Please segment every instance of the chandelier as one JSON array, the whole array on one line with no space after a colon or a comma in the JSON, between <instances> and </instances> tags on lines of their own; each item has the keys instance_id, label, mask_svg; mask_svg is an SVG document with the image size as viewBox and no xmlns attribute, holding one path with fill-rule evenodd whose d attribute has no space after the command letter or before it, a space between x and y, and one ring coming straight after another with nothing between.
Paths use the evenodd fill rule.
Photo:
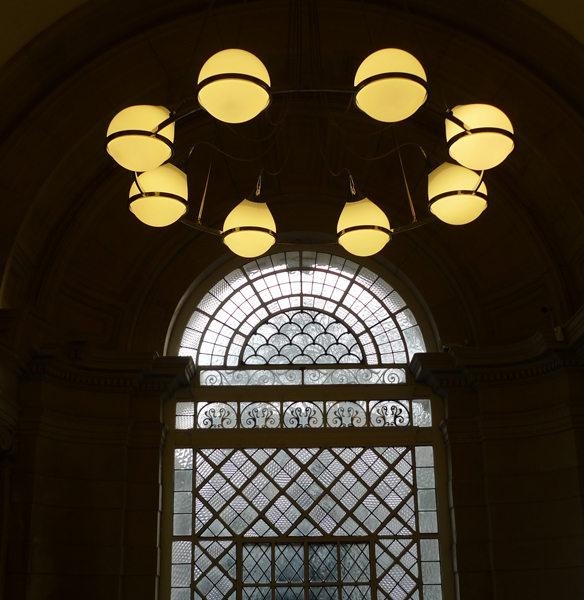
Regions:
<instances>
[{"instance_id":1,"label":"chandelier","mask_svg":"<svg viewBox=\"0 0 584 600\"><path fill-rule=\"evenodd\" d=\"M112 119L107 132L106 149L119 165L135 173L129 196L129 209L141 222L154 227L165 227L185 218L188 208L187 174L169 162L174 156L175 123L195 111L180 115L161 106L139 105L125 108ZM487 192L483 173L503 162L514 147L512 124L506 115L496 107L484 104L468 104L449 109L444 113L447 150L452 162L447 162L428 173L428 207L432 217L452 225L465 225L477 219L487 206ZM428 96L428 85L424 68L414 56L400 49L386 48L373 53L362 62L355 75L353 95L355 105L371 118L384 123L395 123L407 119L425 104ZM227 49L212 55L202 67L198 79L198 104L216 119L231 125L251 120L269 106L271 81L266 67L255 55L240 49ZM411 224L393 230L384 211L358 190L349 173L349 197L338 219L337 242L353 255L369 256L381 251L395 232L408 230L426 222L417 220L401 164L413 219ZM261 174L255 189L226 216L222 231L208 227L200 223L206 188L197 222L187 221L195 229L221 236L226 246L238 256L253 258L264 254L277 241L275 220L261 194Z\"/></svg>"}]
</instances>

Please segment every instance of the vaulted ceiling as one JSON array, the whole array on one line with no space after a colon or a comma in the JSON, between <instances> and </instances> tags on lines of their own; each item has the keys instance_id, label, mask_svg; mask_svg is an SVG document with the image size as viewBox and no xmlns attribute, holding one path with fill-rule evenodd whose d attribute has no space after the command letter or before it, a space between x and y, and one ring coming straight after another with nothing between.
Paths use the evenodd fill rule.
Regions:
<instances>
[{"instance_id":1,"label":"vaulted ceiling","mask_svg":"<svg viewBox=\"0 0 584 600\"><path fill-rule=\"evenodd\" d=\"M382 2L315 0L261 0L202 2L171 0L165 2L92 0L84 3L55 3L55 12L43 12L41 3L30 0L30 10L8 4L10 14L23 23L5 40L4 59L20 48L0 69L0 227L1 307L11 312L13 343L31 349L48 342L82 340L103 348L163 351L169 323L193 283L233 258L220 240L179 223L164 229L148 229L126 210L132 175L117 166L104 151L105 130L112 117L125 106L143 103L176 107L181 99L194 96L198 71L208 56L226 47L241 47L259 56L270 72L274 97L268 111L242 127L219 125L202 110L177 125L177 165L197 144L187 165L192 219L196 217L210 162L212 167L203 222L215 228L252 187L261 168L279 174L264 176L264 191L281 234L278 251L301 242L326 251L341 252L338 246L327 245L347 194L347 177L330 174L348 166L360 188L386 211L394 228L411 220L399 162L395 154L374 160L407 140L423 145L435 166L446 160L443 118L426 108L391 128L370 119L349 102L354 73L360 62L375 49L398 46L417 56L426 69L430 83L429 109L474 102L493 103L509 116L516 131L516 149L503 165L486 174L490 207L475 223L459 228L436 222L394 237L381 254L369 260L407 280L428 306L442 342L480 345L518 342L551 325L549 308L556 323L564 323L580 308L584 294L583 177L584 48L569 33L584 11L571 15L562 3L540 5L537 12L520 2L433 2L429 0ZM404 147L404 165L419 218L427 215L425 163L417 151ZM306 90L338 90L324 94Z\"/></svg>"}]
</instances>

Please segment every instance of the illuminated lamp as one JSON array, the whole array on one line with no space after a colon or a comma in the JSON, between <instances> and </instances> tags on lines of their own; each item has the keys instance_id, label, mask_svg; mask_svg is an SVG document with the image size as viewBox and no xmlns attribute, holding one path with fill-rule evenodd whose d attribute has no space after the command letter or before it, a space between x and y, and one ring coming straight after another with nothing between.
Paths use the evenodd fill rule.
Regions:
<instances>
[{"instance_id":1,"label":"illuminated lamp","mask_svg":"<svg viewBox=\"0 0 584 600\"><path fill-rule=\"evenodd\" d=\"M157 168L138 175L130 190L129 209L141 222L153 227L162 227L167 226L175 222L188 212L188 190L186 174L171 164L165 164Z\"/></svg>"},{"instance_id":2,"label":"illuminated lamp","mask_svg":"<svg viewBox=\"0 0 584 600\"><path fill-rule=\"evenodd\" d=\"M375 52L366 58L359 67L355 76L354 84L357 88L355 99L357 107L374 119L384 122L397 122L406 119L416 112L424 103L427 97L427 81L425 72L419 61L409 53L399 49L387 48Z\"/></svg>"},{"instance_id":3,"label":"illuminated lamp","mask_svg":"<svg viewBox=\"0 0 584 600\"><path fill-rule=\"evenodd\" d=\"M500 164L510 153L514 149L513 128L511 122L503 112L494 106L483 104L469 104L456 106L450 114L454 118L447 117L445 121L447 146L449 154L454 160L467 168L480 171L490 169Z\"/></svg>"},{"instance_id":4,"label":"illuminated lamp","mask_svg":"<svg viewBox=\"0 0 584 600\"><path fill-rule=\"evenodd\" d=\"M463 225L469 223L478 218L487 207L487 189L485 184L482 180L482 175L459 165L444 163L429 174L428 179L429 209L436 217L446 223L454 225Z\"/></svg>"},{"instance_id":5,"label":"illuminated lamp","mask_svg":"<svg viewBox=\"0 0 584 600\"><path fill-rule=\"evenodd\" d=\"M199 87L198 98L200 105L214 117L223 122L230 123L240 123L248 121L256 116L270 104L269 90L270 78L265 65L254 55L241 49L228 49L217 53L209 58L200 70L198 81Z\"/></svg>"},{"instance_id":6,"label":"illuminated lamp","mask_svg":"<svg viewBox=\"0 0 584 600\"><path fill-rule=\"evenodd\" d=\"M345 204L338 221L337 226L338 242L346 250L352 254L359 256L370 256L380 251L387 243L391 239L390 224L386 215L378 206L355 189L353 182L351 177L351 197Z\"/></svg>"},{"instance_id":7,"label":"illuminated lamp","mask_svg":"<svg viewBox=\"0 0 584 600\"><path fill-rule=\"evenodd\" d=\"M261 200L258 182L258 187L249 197L238 204L226 217L223 228L223 241L231 251L240 256L247 258L254 258L263 254L275 243L276 227L273 217L266 203Z\"/></svg>"},{"instance_id":8,"label":"illuminated lamp","mask_svg":"<svg viewBox=\"0 0 584 600\"><path fill-rule=\"evenodd\" d=\"M170 118L170 111L162 106L142 105L127 107L117 114L111 121L107 131L106 146L107 151L119 165L131 171L140 172L148 171L160 166L172 157L174 150L173 146L174 140L175 125L173 121L158 131L159 126Z\"/></svg>"}]
</instances>

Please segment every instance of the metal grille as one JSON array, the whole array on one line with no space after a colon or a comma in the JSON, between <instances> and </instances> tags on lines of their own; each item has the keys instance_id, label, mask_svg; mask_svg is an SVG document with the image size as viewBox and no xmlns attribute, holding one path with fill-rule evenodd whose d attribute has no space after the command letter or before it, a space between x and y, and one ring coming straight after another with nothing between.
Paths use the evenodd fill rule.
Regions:
<instances>
[{"instance_id":1,"label":"metal grille","mask_svg":"<svg viewBox=\"0 0 584 600\"><path fill-rule=\"evenodd\" d=\"M425 352L423 336L414 316L401 297L389 284L372 272L347 259L325 253L305 252L289 252L276 254L252 261L231 273L214 286L199 303L184 332L179 355L192 356L198 366L235 367L248 359L268 364L274 356L283 357L281 352L264 356L257 353L242 355L251 337L267 322L291 311L306 313L317 312L344 326L357 341L361 356L356 350L352 341L348 352L340 362L353 360L353 356L371 366L387 364L406 364L416 352ZM303 352L304 360L312 354Z\"/></svg>"},{"instance_id":2,"label":"metal grille","mask_svg":"<svg viewBox=\"0 0 584 600\"><path fill-rule=\"evenodd\" d=\"M320 448L176 449L175 454L175 523L173 549L172 600L312 599L366 600L435 600L441 598L439 551L438 547L433 452L430 446L411 447L339 448Z\"/></svg>"},{"instance_id":3,"label":"metal grille","mask_svg":"<svg viewBox=\"0 0 584 600\"><path fill-rule=\"evenodd\" d=\"M176 429L234 429L279 428L291 429L306 428L379 427L430 427L432 424L430 399L417 400L371 400L349 401L309 401L211 402L177 402Z\"/></svg>"}]
</instances>

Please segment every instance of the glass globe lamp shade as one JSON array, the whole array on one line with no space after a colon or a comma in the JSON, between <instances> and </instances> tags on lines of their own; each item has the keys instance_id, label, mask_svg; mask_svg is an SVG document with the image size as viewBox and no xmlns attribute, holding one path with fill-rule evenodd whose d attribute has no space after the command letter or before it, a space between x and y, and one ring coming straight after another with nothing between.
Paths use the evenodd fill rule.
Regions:
<instances>
[{"instance_id":1,"label":"glass globe lamp shade","mask_svg":"<svg viewBox=\"0 0 584 600\"><path fill-rule=\"evenodd\" d=\"M428 191L430 204L429 209L437 218L446 223L454 225L464 225L476 220L487 207L487 189L479 174L462 166L444 162L440 167L431 172L428 177Z\"/></svg>"},{"instance_id":2,"label":"glass globe lamp shade","mask_svg":"<svg viewBox=\"0 0 584 600\"><path fill-rule=\"evenodd\" d=\"M245 199L226 216L223 228L223 241L231 251L240 256L247 258L253 258L264 254L275 242L276 226L272 215L265 202Z\"/></svg>"},{"instance_id":3,"label":"glass globe lamp shade","mask_svg":"<svg viewBox=\"0 0 584 600\"><path fill-rule=\"evenodd\" d=\"M382 250L390 239L390 224L386 215L377 205L367 198L356 200L351 200L346 203L337 223L338 242L346 250L355 256L370 256Z\"/></svg>"},{"instance_id":4,"label":"glass globe lamp shade","mask_svg":"<svg viewBox=\"0 0 584 600\"><path fill-rule=\"evenodd\" d=\"M188 210L188 190L186 174L173 165L165 164L157 168L138 175L130 190L129 209L141 222L153 227L162 227L170 225L185 215Z\"/></svg>"},{"instance_id":5,"label":"glass globe lamp shade","mask_svg":"<svg viewBox=\"0 0 584 600\"><path fill-rule=\"evenodd\" d=\"M256 116L269 105L270 99L269 93L270 79L266 66L254 55L241 49L226 49L210 57L201 69L198 80L199 88L198 98L200 105L214 117L223 122L232 123L240 123L248 121Z\"/></svg>"},{"instance_id":6,"label":"glass globe lamp shade","mask_svg":"<svg viewBox=\"0 0 584 600\"><path fill-rule=\"evenodd\" d=\"M513 129L511 122L503 112L494 106L483 104L470 104L468 105L459 105L452 110L452 115L466 126L468 131L452 120L446 119L446 136L449 155L460 164L470 169L482 171L493 168L503 162L514 148Z\"/></svg>"},{"instance_id":7,"label":"glass globe lamp shade","mask_svg":"<svg viewBox=\"0 0 584 600\"><path fill-rule=\"evenodd\" d=\"M119 165L131 171L140 172L148 171L160 166L172 157L174 150L173 146L175 129L175 123L171 123L159 131L155 131L159 125L170 117L170 111L162 106L136 105L125 109L118 113L111 121L107 131L106 146L107 151Z\"/></svg>"},{"instance_id":8,"label":"glass globe lamp shade","mask_svg":"<svg viewBox=\"0 0 584 600\"><path fill-rule=\"evenodd\" d=\"M399 49L391 48L386 48L373 53L364 60L359 67L355 76L354 84L357 88L355 99L357 107L374 119L384 122L397 122L408 118L420 108L427 98L427 81L425 72L419 61L409 53Z\"/></svg>"}]
</instances>

